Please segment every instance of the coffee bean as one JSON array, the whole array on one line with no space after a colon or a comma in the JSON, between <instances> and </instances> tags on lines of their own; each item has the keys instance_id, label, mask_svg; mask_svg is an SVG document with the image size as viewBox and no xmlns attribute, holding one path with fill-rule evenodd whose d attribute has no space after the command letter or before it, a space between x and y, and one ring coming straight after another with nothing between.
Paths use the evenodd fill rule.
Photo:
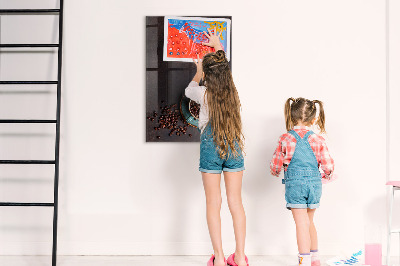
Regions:
<instances>
[{"instance_id":1,"label":"coffee bean","mask_svg":"<svg viewBox=\"0 0 400 266\"><path fill-rule=\"evenodd\" d=\"M170 105L160 105L160 112L154 111L151 116L147 117L149 120L154 121L156 120L158 124L154 128L155 131L166 129L170 131L168 135L170 136L174 135L178 136L185 135L188 127L188 123L182 116L178 104L174 104ZM157 140L161 138L161 136L156 136ZM161 104L163 104L166 102L162 99ZM194 104L192 108L198 108ZM190 135L191 138L191 134Z\"/></svg>"},{"instance_id":2,"label":"coffee bean","mask_svg":"<svg viewBox=\"0 0 400 266\"><path fill-rule=\"evenodd\" d=\"M189 110L192 116L197 119L199 118L200 106L199 104L193 101L190 101L189 104Z\"/></svg>"}]
</instances>

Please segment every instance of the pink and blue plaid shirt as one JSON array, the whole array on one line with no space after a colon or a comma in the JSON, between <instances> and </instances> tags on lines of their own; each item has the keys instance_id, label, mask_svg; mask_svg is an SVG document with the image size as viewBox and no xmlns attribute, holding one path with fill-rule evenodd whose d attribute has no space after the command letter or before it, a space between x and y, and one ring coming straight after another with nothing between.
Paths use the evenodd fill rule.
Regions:
<instances>
[{"instance_id":1,"label":"pink and blue plaid shirt","mask_svg":"<svg viewBox=\"0 0 400 266\"><path fill-rule=\"evenodd\" d=\"M275 176L279 176L283 166L285 170L289 164L294 153L297 141L293 135L289 133L284 133L286 134L281 135L278 142L278 146L275 151L272 159L270 165L271 174ZM315 155L318 162L318 165L322 171L322 178L331 179L334 169L334 161L330 155L324 138L322 136L315 134L311 134L308 139L310 145ZM301 126L296 126L292 129L302 137L311 129L309 127Z\"/></svg>"}]
</instances>

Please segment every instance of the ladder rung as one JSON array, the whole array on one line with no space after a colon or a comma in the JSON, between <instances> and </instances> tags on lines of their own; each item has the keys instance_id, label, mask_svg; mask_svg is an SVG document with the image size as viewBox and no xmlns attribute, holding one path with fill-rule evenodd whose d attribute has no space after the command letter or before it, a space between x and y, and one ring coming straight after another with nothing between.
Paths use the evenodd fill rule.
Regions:
<instances>
[{"instance_id":1,"label":"ladder rung","mask_svg":"<svg viewBox=\"0 0 400 266\"><path fill-rule=\"evenodd\" d=\"M0 84L56 84L59 82L57 81L0 81Z\"/></svg>"},{"instance_id":2,"label":"ladder rung","mask_svg":"<svg viewBox=\"0 0 400 266\"><path fill-rule=\"evenodd\" d=\"M55 160L0 160L0 164L55 164Z\"/></svg>"},{"instance_id":3,"label":"ladder rung","mask_svg":"<svg viewBox=\"0 0 400 266\"><path fill-rule=\"evenodd\" d=\"M30 206L47 207L53 207L54 205L54 203L27 203L11 202L0 202L0 206Z\"/></svg>"},{"instance_id":4,"label":"ladder rung","mask_svg":"<svg viewBox=\"0 0 400 266\"><path fill-rule=\"evenodd\" d=\"M0 44L0 48L22 48L26 47L37 48L54 47L59 47L59 45L57 44Z\"/></svg>"},{"instance_id":5,"label":"ladder rung","mask_svg":"<svg viewBox=\"0 0 400 266\"><path fill-rule=\"evenodd\" d=\"M391 233L400 233L400 229L393 229L395 230L391 230Z\"/></svg>"},{"instance_id":6,"label":"ladder rung","mask_svg":"<svg viewBox=\"0 0 400 266\"><path fill-rule=\"evenodd\" d=\"M44 120L26 119L0 119L0 123L55 123L58 121L56 120Z\"/></svg>"},{"instance_id":7,"label":"ladder rung","mask_svg":"<svg viewBox=\"0 0 400 266\"><path fill-rule=\"evenodd\" d=\"M59 13L60 11L60 9L0 9L0 14L16 14L23 13L27 14L44 13Z\"/></svg>"}]
</instances>

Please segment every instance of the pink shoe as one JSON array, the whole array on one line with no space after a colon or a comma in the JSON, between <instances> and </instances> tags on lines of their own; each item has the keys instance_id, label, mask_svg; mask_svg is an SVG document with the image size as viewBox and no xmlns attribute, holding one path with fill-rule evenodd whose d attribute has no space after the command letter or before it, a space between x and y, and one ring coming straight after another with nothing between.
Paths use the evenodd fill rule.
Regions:
<instances>
[{"instance_id":1,"label":"pink shoe","mask_svg":"<svg viewBox=\"0 0 400 266\"><path fill-rule=\"evenodd\" d=\"M321 266L320 260L315 260L317 261L312 261L311 266Z\"/></svg>"},{"instance_id":2,"label":"pink shoe","mask_svg":"<svg viewBox=\"0 0 400 266\"><path fill-rule=\"evenodd\" d=\"M207 266L214 266L215 255L213 253L212 255L208 262L207 261ZM226 266L227 264L227 262L224 256L224 261Z\"/></svg>"},{"instance_id":3,"label":"pink shoe","mask_svg":"<svg viewBox=\"0 0 400 266\"><path fill-rule=\"evenodd\" d=\"M227 260L227 265L232 266L238 266L235 262L235 260L234 262L235 253L234 253L230 255ZM248 260L247 256L245 256L245 260L247 264L247 266L249 266Z\"/></svg>"}]
</instances>

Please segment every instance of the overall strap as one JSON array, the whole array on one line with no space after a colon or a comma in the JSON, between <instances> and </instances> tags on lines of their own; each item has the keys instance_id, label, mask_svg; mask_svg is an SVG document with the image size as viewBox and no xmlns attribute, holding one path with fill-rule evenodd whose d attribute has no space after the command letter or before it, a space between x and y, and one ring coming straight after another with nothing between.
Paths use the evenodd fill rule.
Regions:
<instances>
[{"instance_id":1,"label":"overall strap","mask_svg":"<svg viewBox=\"0 0 400 266\"><path fill-rule=\"evenodd\" d=\"M301 138L298 134L298 133L293 130L292 130L287 133L289 133L295 137L297 141L301 140Z\"/></svg>"},{"instance_id":2,"label":"overall strap","mask_svg":"<svg viewBox=\"0 0 400 266\"><path fill-rule=\"evenodd\" d=\"M314 134L314 132L310 130L311 131L309 131L305 134L303 138L304 140L308 140L308 137L313 134Z\"/></svg>"},{"instance_id":3,"label":"overall strap","mask_svg":"<svg viewBox=\"0 0 400 266\"><path fill-rule=\"evenodd\" d=\"M289 133L295 137L297 141L301 140L305 140L308 141L308 137L313 134L315 133L312 131L311 130L306 133L303 137L302 139L297 132L293 130L292 130L287 133Z\"/></svg>"}]
</instances>

